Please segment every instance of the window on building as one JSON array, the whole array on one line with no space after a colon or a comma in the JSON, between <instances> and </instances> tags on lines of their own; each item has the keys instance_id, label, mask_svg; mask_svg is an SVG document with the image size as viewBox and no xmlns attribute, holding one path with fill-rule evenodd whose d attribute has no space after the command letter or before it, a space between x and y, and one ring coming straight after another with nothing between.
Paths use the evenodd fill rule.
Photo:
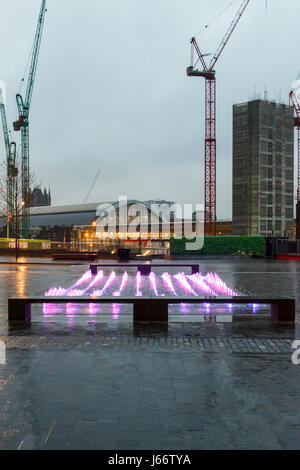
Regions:
<instances>
[{"instance_id":1,"label":"window on building","mask_svg":"<svg viewBox=\"0 0 300 470\"><path fill-rule=\"evenodd\" d=\"M261 168L261 178L266 178L267 176L267 167L263 166Z\"/></svg>"},{"instance_id":2,"label":"window on building","mask_svg":"<svg viewBox=\"0 0 300 470\"><path fill-rule=\"evenodd\" d=\"M260 211L260 216L262 217L266 217L267 215L267 211L266 206L261 206Z\"/></svg>"},{"instance_id":3,"label":"window on building","mask_svg":"<svg viewBox=\"0 0 300 470\"><path fill-rule=\"evenodd\" d=\"M267 184L266 181L261 181L260 185L260 189L262 193L265 193L267 188Z\"/></svg>"},{"instance_id":4,"label":"window on building","mask_svg":"<svg viewBox=\"0 0 300 470\"><path fill-rule=\"evenodd\" d=\"M266 166L267 162L267 154L261 154L261 164L265 164Z\"/></svg>"},{"instance_id":5,"label":"window on building","mask_svg":"<svg viewBox=\"0 0 300 470\"><path fill-rule=\"evenodd\" d=\"M294 148L293 144L286 143L286 153L289 154L293 154L294 150Z\"/></svg>"}]
</instances>

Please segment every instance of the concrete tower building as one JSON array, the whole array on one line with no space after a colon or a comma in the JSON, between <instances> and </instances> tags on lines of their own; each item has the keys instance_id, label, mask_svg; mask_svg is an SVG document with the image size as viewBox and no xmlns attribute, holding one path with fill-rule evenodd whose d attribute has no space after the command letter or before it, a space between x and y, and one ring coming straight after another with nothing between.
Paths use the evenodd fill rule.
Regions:
<instances>
[{"instance_id":1,"label":"concrete tower building","mask_svg":"<svg viewBox=\"0 0 300 470\"><path fill-rule=\"evenodd\" d=\"M293 237L294 187L294 133L293 108L286 105L264 100L257 99L246 103L233 105L233 234L242 235L286 236Z\"/></svg>"}]
</instances>

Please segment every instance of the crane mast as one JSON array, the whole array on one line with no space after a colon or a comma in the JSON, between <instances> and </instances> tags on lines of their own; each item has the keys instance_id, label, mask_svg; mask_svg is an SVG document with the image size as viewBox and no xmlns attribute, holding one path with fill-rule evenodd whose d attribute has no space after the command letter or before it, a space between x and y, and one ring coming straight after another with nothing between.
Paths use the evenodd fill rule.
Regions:
<instances>
[{"instance_id":1,"label":"crane mast","mask_svg":"<svg viewBox=\"0 0 300 470\"><path fill-rule=\"evenodd\" d=\"M194 36L191 40L191 46L192 50L191 57L191 64L187 69L187 75L201 77L205 78L205 177L204 200L205 205L204 214L204 229L205 235L212 236L216 236L216 72L213 70L216 63L229 40L244 12L250 0L243 0L239 9L235 17L220 44L209 65L205 63L205 56L201 51ZM197 61L201 62L203 69L199 71L196 67ZM198 58L195 64L194 60L194 50Z\"/></svg>"},{"instance_id":2,"label":"crane mast","mask_svg":"<svg viewBox=\"0 0 300 470\"><path fill-rule=\"evenodd\" d=\"M30 189L30 171L29 148L29 119L30 109L36 73L41 42L46 9L46 0L42 0L42 2L37 25L28 79L25 99L19 94L16 95L17 107L19 116L18 121L14 122L14 130L19 131L21 130L21 146L22 168L22 196L23 200L22 215L22 233L23 237L28 236L30 227L29 210L30 203L29 199Z\"/></svg>"},{"instance_id":3,"label":"crane mast","mask_svg":"<svg viewBox=\"0 0 300 470\"><path fill-rule=\"evenodd\" d=\"M297 171L297 203L299 203L300 201L300 106L294 91L291 91L289 95L290 97L290 105L293 106L295 113L294 122L294 126L297 130L297 166L298 164Z\"/></svg>"},{"instance_id":4,"label":"crane mast","mask_svg":"<svg viewBox=\"0 0 300 470\"><path fill-rule=\"evenodd\" d=\"M13 178L17 175L17 170L15 166L16 150L16 142L10 142L9 133L7 122L6 112L3 94L0 87L0 111L2 123L4 140L5 147L6 153L7 175L7 194L6 198L7 214L7 237L11 236L13 227L12 226L11 221L13 210L13 188L14 182Z\"/></svg>"}]
</instances>

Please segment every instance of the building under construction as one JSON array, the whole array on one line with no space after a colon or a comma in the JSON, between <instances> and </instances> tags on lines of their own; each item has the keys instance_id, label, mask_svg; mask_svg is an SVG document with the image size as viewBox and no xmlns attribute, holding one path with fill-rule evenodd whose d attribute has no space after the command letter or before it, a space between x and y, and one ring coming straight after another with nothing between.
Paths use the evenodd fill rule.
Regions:
<instances>
[{"instance_id":1,"label":"building under construction","mask_svg":"<svg viewBox=\"0 0 300 470\"><path fill-rule=\"evenodd\" d=\"M258 99L246 103L233 105L233 235L242 235L287 236L293 239L294 191L294 125L293 108L287 105Z\"/></svg>"}]
</instances>

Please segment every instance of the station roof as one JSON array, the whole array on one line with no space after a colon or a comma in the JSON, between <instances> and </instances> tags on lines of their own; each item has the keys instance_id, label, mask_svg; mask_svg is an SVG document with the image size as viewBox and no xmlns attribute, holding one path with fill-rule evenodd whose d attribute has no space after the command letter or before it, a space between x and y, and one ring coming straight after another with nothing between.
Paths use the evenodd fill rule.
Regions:
<instances>
[{"instance_id":1,"label":"station roof","mask_svg":"<svg viewBox=\"0 0 300 470\"><path fill-rule=\"evenodd\" d=\"M96 218L97 209L101 205L108 204L117 208L119 204L119 201L107 201L105 202L56 206L47 206L30 208L30 224L32 229L36 229L43 226L59 226L90 225ZM129 199L127 201L127 205L138 204L142 204L146 206L148 210L151 210L151 203L164 204L172 205L172 203L168 201L153 200L149 201L141 201Z\"/></svg>"},{"instance_id":2,"label":"station roof","mask_svg":"<svg viewBox=\"0 0 300 470\"><path fill-rule=\"evenodd\" d=\"M98 206L103 203L89 203L87 204L64 205L62 206L50 206L34 207L30 208L30 215L34 216L35 215L61 214L66 213L90 212L96 212ZM107 203L112 203L111 201Z\"/></svg>"}]
</instances>

